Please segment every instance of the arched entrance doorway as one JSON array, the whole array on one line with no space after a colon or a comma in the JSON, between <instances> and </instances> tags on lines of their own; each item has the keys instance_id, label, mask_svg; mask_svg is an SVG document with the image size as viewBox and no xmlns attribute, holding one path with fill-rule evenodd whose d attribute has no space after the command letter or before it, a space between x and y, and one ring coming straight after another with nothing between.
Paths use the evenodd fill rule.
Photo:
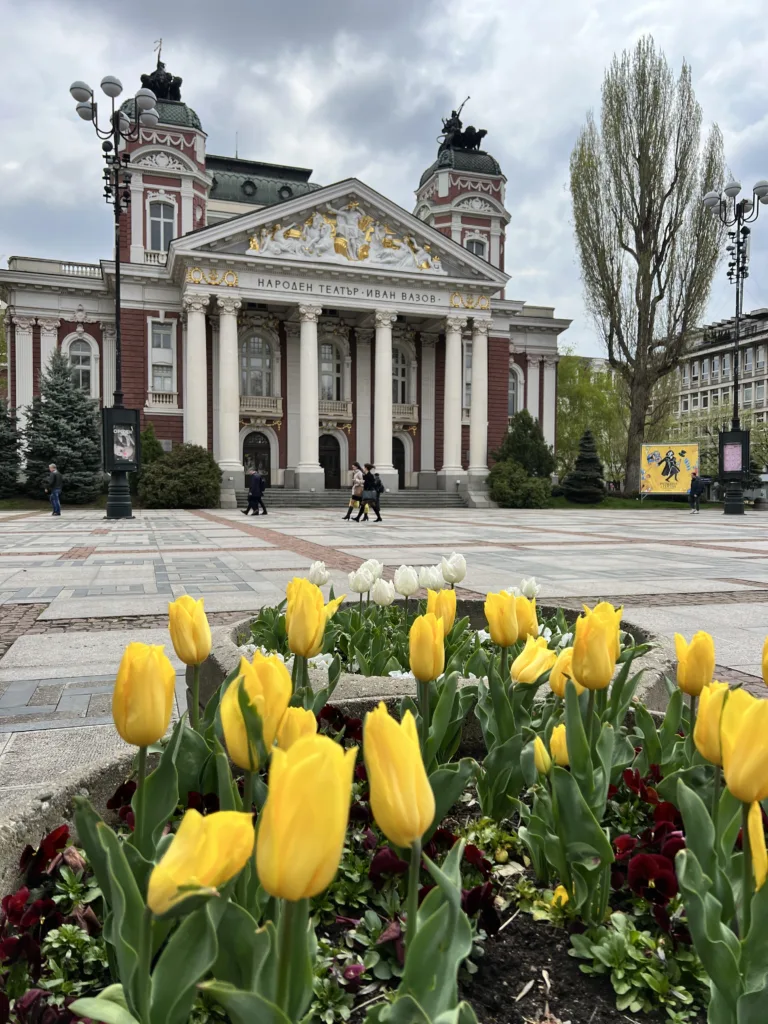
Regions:
<instances>
[{"instance_id":1,"label":"arched entrance doorway","mask_svg":"<svg viewBox=\"0 0 768 1024\"><path fill-rule=\"evenodd\" d=\"M321 434L319 440L319 461L324 471L325 476L324 485L326 489L337 489L341 487L341 460L339 440L331 434Z\"/></svg>"},{"instance_id":2,"label":"arched entrance doorway","mask_svg":"<svg viewBox=\"0 0 768 1024\"><path fill-rule=\"evenodd\" d=\"M406 460L405 447L401 438L397 437L393 437L392 448L392 459L393 465L398 474L398 486L401 491L405 488L405 468Z\"/></svg>"},{"instance_id":3,"label":"arched entrance doorway","mask_svg":"<svg viewBox=\"0 0 768 1024\"><path fill-rule=\"evenodd\" d=\"M264 479L265 486L270 486L271 476L271 452L269 440L265 434L259 431L253 431L245 437L243 444L243 464L247 487L251 474L257 469Z\"/></svg>"}]
</instances>

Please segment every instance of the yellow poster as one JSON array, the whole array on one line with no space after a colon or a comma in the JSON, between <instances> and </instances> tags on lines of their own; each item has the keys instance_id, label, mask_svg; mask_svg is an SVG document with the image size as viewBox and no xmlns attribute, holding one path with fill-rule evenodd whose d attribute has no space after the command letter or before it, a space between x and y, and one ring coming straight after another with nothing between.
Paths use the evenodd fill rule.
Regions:
<instances>
[{"instance_id":1,"label":"yellow poster","mask_svg":"<svg viewBox=\"0 0 768 1024\"><path fill-rule=\"evenodd\" d=\"M640 492L648 494L663 493L686 494L690 488L691 476L694 471L699 472L699 444L686 444L677 442L658 445L643 445L641 457Z\"/></svg>"}]
</instances>

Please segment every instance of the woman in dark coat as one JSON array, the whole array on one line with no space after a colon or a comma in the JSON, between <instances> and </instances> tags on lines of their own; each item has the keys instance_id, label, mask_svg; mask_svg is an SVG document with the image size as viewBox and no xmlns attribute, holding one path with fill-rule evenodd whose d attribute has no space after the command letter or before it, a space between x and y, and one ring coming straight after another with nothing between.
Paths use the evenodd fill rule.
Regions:
<instances>
[{"instance_id":1,"label":"woman in dark coat","mask_svg":"<svg viewBox=\"0 0 768 1024\"><path fill-rule=\"evenodd\" d=\"M363 480L363 491L359 513L355 521L359 522L362 514L364 521L368 521L368 515L367 508L370 506L376 513L377 517L376 522L381 521L381 517L378 509L379 495L377 491L373 465L365 463L365 474Z\"/></svg>"}]
</instances>

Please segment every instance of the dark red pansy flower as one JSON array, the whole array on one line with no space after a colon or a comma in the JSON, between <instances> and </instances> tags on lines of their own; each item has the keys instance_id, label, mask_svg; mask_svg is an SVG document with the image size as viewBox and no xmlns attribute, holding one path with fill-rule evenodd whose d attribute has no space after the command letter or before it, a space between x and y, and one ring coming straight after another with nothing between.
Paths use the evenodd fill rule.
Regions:
<instances>
[{"instance_id":1,"label":"dark red pansy flower","mask_svg":"<svg viewBox=\"0 0 768 1024\"><path fill-rule=\"evenodd\" d=\"M316 716L320 725L324 722L339 733L344 727L345 721L345 716L341 709L334 705L326 704Z\"/></svg>"},{"instance_id":2,"label":"dark red pansy flower","mask_svg":"<svg viewBox=\"0 0 768 1024\"><path fill-rule=\"evenodd\" d=\"M493 902L493 886L489 881L468 890L462 890L462 908L467 915L472 916L478 913L484 904Z\"/></svg>"},{"instance_id":3,"label":"dark red pansy flower","mask_svg":"<svg viewBox=\"0 0 768 1024\"><path fill-rule=\"evenodd\" d=\"M677 853L681 850L686 848L686 843L684 835L680 832L674 832L665 840L661 847L660 854L673 862Z\"/></svg>"},{"instance_id":4,"label":"dark red pansy flower","mask_svg":"<svg viewBox=\"0 0 768 1024\"><path fill-rule=\"evenodd\" d=\"M620 890L624 887L626 880L626 876L625 872L616 870L611 870L611 887L615 890Z\"/></svg>"},{"instance_id":5,"label":"dark red pansy flower","mask_svg":"<svg viewBox=\"0 0 768 1024\"><path fill-rule=\"evenodd\" d=\"M658 825L664 822L679 826L681 823L681 816L675 805L667 801L662 801L655 806L653 814L654 818L654 822Z\"/></svg>"},{"instance_id":6,"label":"dark red pansy flower","mask_svg":"<svg viewBox=\"0 0 768 1024\"><path fill-rule=\"evenodd\" d=\"M350 820L366 824L369 824L373 819L370 809L367 803L356 800L352 803L349 814Z\"/></svg>"},{"instance_id":7,"label":"dark red pansy flower","mask_svg":"<svg viewBox=\"0 0 768 1024\"><path fill-rule=\"evenodd\" d=\"M355 717L348 717L345 722L345 738L357 742L363 742L363 726L362 719Z\"/></svg>"},{"instance_id":8,"label":"dark red pansy flower","mask_svg":"<svg viewBox=\"0 0 768 1024\"><path fill-rule=\"evenodd\" d=\"M655 783L660 782L662 778L661 769L658 764L652 764L649 768L648 773L646 777L651 779Z\"/></svg>"},{"instance_id":9,"label":"dark red pansy flower","mask_svg":"<svg viewBox=\"0 0 768 1024\"><path fill-rule=\"evenodd\" d=\"M357 780L365 782L368 778L367 771L366 767L364 763L360 763L355 766L354 776Z\"/></svg>"},{"instance_id":10,"label":"dark red pansy flower","mask_svg":"<svg viewBox=\"0 0 768 1024\"><path fill-rule=\"evenodd\" d=\"M489 860L485 857L484 852L476 846L470 844L465 847L464 858L470 865L474 867L487 879L490 875L492 870L492 866Z\"/></svg>"},{"instance_id":11,"label":"dark red pansy flower","mask_svg":"<svg viewBox=\"0 0 768 1024\"><path fill-rule=\"evenodd\" d=\"M19 923L19 927L23 929L34 928L51 910L55 910L56 904L50 899L37 899L24 912Z\"/></svg>"},{"instance_id":12,"label":"dark red pansy flower","mask_svg":"<svg viewBox=\"0 0 768 1024\"><path fill-rule=\"evenodd\" d=\"M26 876L26 880L33 886L39 885L43 880L45 871L50 862L59 851L65 847L69 838L69 829L67 825L61 825L43 838L36 852L28 845L20 857L20 867Z\"/></svg>"},{"instance_id":13,"label":"dark red pansy flower","mask_svg":"<svg viewBox=\"0 0 768 1024\"><path fill-rule=\"evenodd\" d=\"M128 806L124 806L119 809L118 814L121 820L133 831L135 827L135 817L132 809Z\"/></svg>"},{"instance_id":14,"label":"dark red pansy flower","mask_svg":"<svg viewBox=\"0 0 768 1024\"><path fill-rule=\"evenodd\" d=\"M399 920L395 919L387 923L376 941L377 946L383 944L389 941L395 941L402 938L402 928Z\"/></svg>"},{"instance_id":15,"label":"dark red pansy flower","mask_svg":"<svg viewBox=\"0 0 768 1024\"><path fill-rule=\"evenodd\" d=\"M116 810L123 806L130 804L137 787L136 780L130 780L121 784L106 804L107 809Z\"/></svg>"},{"instance_id":16,"label":"dark red pansy flower","mask_svg":"<svg viewBox=\"0 0 768 1024\"><path fill-rule=\"evenodd\" d=\"M378 844L378 839L374 832L370 828L366 828L364 835L363 843L364 849L369 850L369 851L375 849Z\"/></svg>"},{"instance_id":17,"label":"dark red pansy flower","mask_svg":"<svg viewBox=\"0 0 768 1024\"><path fill-rule=\"evenodd\" d=\"M616 853L617 859L622 860L628 858L636 848L638 840L630 835L622 835L615 838L613 843Z\"/></svg>"},{"instance_id":18,"label":"dark red pansy flower","mask_svg":"<svg viewBox=\"0 0 768 1024\"><path fill-rule=\"evenodd\" d=\"M355 992L360 986L365 969L364 964L351 964L344 968L342 975L345 984L344 987L351 992Z\"/></svg>"},{"instance_id":19,"label":"dark red pansy flower","mask_svg":"<svg viewBox=\"0 0 768 1024\"><path fill-rule=\"evenodd\" d=\"M408 870L409 864L400 858L388 845L378 850L372 860L369 868L368 877L375 883L380 882L385 875L392 875L405 874Z\"/></svg>"},{"instance_id":20,"label":"dark red pansy flower","mask_svg":"<svg viewBox=\"0 0 768 1024\"><path fill-rule=\"evenodd\" d=\"M636 855L628 862L628 884L632 890L654 904L664 904L677 894L678 888L677 881L673 865L667 858L657 854L640 853Z\"/></svg>"},{"instance_id":21,"label":"dark red pansy flower","mask_svg":"<svg viewBox=\"0 0 768 1024\"><path fill-rule=\"evenodd\" d=\"M19 925L27 902L30 894L28 887L24 886L12 894L6 895L2 900L2 910L4 919L15 926Z\"/></svg>"},{"instance_id":22,"label":"dark red pansy flower","mask_svg":"<svg viewBox=\"0 0 768 1024\"><path fill-rule=\"evenodd\" d=\"M0 961L10 964L22 961L26 961L33 979L37 981L41 968L41 955L39 943L26 933L20 936L13 936L0 940Z\"/></svg>"},{"instance_id":23,"label":"dark red pansy flower","mask_svg":"<svg viewBox=\"0 0 768 1024\"><path fill-rule=\"evenodd\" d=\"M671 934L671 918L665 906L661 905L657 905L653 907L653 916L657 924L662 930L668 934Z\"/></svg>"},{"instance_id":24,"label":"dark red pansy flower","mask_svg":"<svg viewBox=\"0 0 768 1024\"><path fill-rule=\"evenodd\" d=\"M619 791L617 786L613 784L610 784L608 789L607 796L608 799L614 799L617 795Z\"/></svg>"},{"instance_id":25,"label":"dark red pansy flower","mask_svg":"<svg viewBox=\"0 0 768 1024\"><path fill-rule=\"evenodd\" d=\"M349 928L356 928L359 923L360 919L350 918L352 917L337 916L335 920L337 925Z\"/></svg>"}]
</instances>

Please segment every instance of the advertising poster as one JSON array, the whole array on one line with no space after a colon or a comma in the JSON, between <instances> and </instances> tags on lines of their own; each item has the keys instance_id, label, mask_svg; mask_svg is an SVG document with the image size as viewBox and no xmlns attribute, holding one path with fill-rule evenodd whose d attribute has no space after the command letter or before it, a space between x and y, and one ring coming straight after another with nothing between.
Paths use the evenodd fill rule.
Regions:
<instances>
[{"instance_id":1,"label":"advertising poster","mask_svg":"<svg viewBox=\"0 0 768 1024\"><path fill-rule=\"evenodd\" d=\"M641 493L652 494L686 494L689 490L693 471L699 472L699 444L683 444L675 442L658 445L642 445L640 484Z\"/></svg>"}]
</instances>

